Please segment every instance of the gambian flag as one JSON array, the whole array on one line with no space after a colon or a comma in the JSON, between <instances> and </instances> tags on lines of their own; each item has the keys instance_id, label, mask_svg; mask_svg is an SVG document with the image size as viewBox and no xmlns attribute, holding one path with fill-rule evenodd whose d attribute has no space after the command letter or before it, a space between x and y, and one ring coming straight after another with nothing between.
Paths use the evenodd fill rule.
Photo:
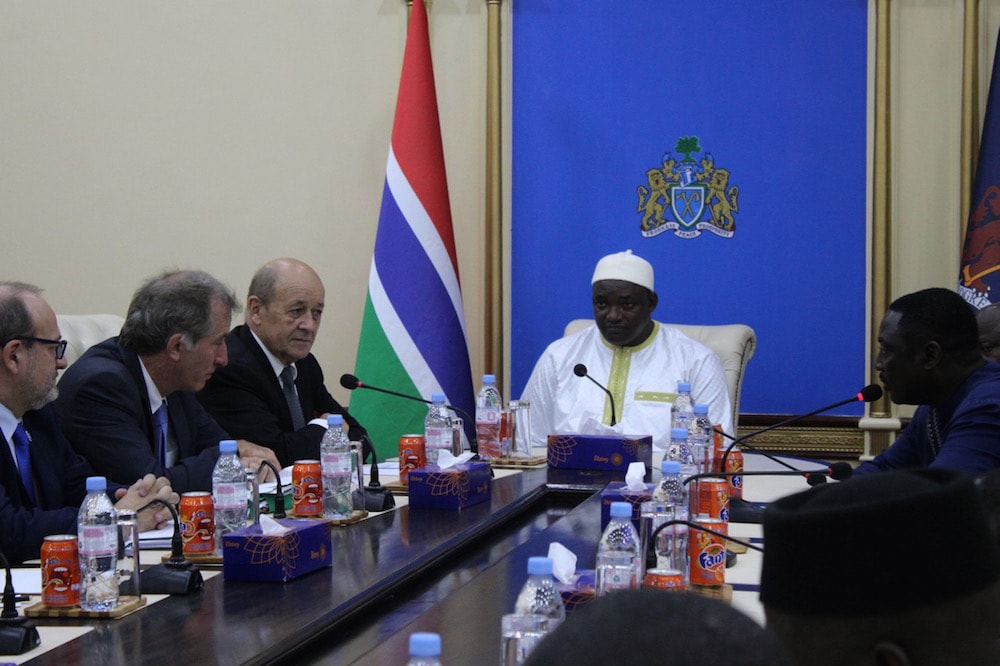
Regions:
<instances>
[{"instance_id":1,"label":"gambian flag","mask_svg":"<svg viewBox=\"0 0 1000 666\"><path fill-rule=\"evenodd\" d=\"M984 122L974 186L970 203L970 213L961 260L958 291L966 300L979 309L1000 301L1000 74L998 70L1000 63L995 53L994 63ZM1000 38L998 38L998 52L1000 52Z\"/></svg>"},{"instance_id":2,"label":"gambian flag","mask_svg":"<svg viewBox=\"0 0 1000 666\"><path fill-rule=\"evenodd\" d=\"M372 263L355 371L362 383L430 400L432 393L445 393L447 402L471 414L474 410L474 396L440 128L425 7L422 0L415 0L412 7ZM401 434L422 433L427 405L359 388L351 395L350 412L366 427L381 460L397 454ZM475 425L466 423L467 432Z\"/></svg>"}]
</instances>

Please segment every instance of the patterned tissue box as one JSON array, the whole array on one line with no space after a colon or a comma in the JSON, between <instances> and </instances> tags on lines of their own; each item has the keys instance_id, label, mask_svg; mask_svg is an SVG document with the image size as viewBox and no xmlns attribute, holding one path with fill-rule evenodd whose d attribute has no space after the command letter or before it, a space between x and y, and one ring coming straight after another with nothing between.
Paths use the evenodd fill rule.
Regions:
<instances>
[{"instance_id":1,"label":"patterned tissue box","mask_svg":"<svg viewBox=\"0 0 1000 666\"><path fill-rule=\"evenodd\" d=\"M432 464L425 467L410 470L408 482L409 506L413 508L446 509L457 510L486 501L490 498L492 486L491 468L488 463L476 461L461 464L443 470Z\"/></svg>"},{"instance_id":2,"label":"patterned tissue box","mask_svg":"<svg viewBox=\"0 0 1000 666\"><path fill-rule=\"evenodd\" d=\"M631 462L643 462L648 470L652 463L652 436L624 436L549 434L547 444L548 467L553 468L616 471L626 471Z\"/></svg>"},{"instance_id":3,"label":"patterned tissue box","mask_svg":"<svg viewBox=\"0 0 1000 666\"><path fill-rule=\"evenodd\" d=\"M223 536L223 573L225 580L284 582L321 568L332 566L331 529L325 521L288 519L277 521L291 530L280 535L263 535L259 525L253 525Z\"/></svg>"}]
</instances>

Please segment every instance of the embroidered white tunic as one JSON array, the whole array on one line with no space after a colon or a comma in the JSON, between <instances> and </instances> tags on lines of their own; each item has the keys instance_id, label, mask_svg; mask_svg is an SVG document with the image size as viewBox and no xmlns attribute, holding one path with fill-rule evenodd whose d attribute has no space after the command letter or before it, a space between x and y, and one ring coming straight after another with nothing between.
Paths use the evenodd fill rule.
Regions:
<instances>
[{"instance_id":1,"label":"embroidered white tunic","mask_svg":"<svg viewBox=\"0 0 1000 666\"><path fill-rule=\"evenodd\" d=\"M618 424L614 431L624 435L653 435L653 445L664 450L669 443L671 409L679 381L689 381L694 404L709 404L709 418L728 433L732 433L732 412L725 372L717 355L707 347L671 327L654 322L654 329L649 338L639 345L631 347L617 347L605 341L596 325L551 343L536 363L521 398L530 402L532 446L545 447L548 434L607 434L609 430L599 428L597 422L610 426L611 408L607 395L589 379L575 375L574 368L579 363L586 365L589 375L609 389L613 395Z\"/></svg>"}]
</instances>

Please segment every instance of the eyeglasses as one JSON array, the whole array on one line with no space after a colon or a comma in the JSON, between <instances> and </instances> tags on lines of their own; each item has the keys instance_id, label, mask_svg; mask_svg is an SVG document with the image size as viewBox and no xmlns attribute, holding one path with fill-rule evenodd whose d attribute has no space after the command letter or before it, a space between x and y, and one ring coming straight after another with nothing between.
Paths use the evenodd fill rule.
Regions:
<instances>
[{"instance_id":1,"label":"eyeglasses","mask_svg":"<svg viewBox=\"0 0 1000 666\"><path fill-rule=\"evenodd\" d=\"M29 336L20 336L6 340L0 345L0 349L13 340L30 341L50 345L55 345L56 347L55 351L57 360L63 359L68 345L68 341L63 339L55 340Z\"/></svg>"}]
</instances>

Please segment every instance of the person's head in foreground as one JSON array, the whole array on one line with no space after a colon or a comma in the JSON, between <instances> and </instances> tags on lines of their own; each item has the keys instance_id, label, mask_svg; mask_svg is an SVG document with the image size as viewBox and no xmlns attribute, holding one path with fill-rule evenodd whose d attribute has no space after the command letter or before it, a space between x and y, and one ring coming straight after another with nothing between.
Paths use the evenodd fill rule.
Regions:
<instances>
[{"instance_id":1,"label":"person's head in foreground","mask_svg":"<svg viewBox=\"0 0 1000 666\"><path fill-rule=\"evenodd\" d=\"M891 472L818 487L774 501L764 512L764 553L760 595L769 625L799 664L821 665L1000 664L1000 553L972 477L942 468Z\"/></svg>"},{"instance_id":2,"label":"person's head in foreground","mask_svg":"<svg viewBox=\"0 0 1000 666\"><path fill-rule=\"evenodd\" d=\"M644 589L616 592L592 600L573 613L531 652L525 666L605 666L613 664L646 663L674 666L702 666L706 664L724 664L728 666L784 666L791 663L777 639L753 620L723 602L693 594Z\"/></svg>"}]
</instances>

